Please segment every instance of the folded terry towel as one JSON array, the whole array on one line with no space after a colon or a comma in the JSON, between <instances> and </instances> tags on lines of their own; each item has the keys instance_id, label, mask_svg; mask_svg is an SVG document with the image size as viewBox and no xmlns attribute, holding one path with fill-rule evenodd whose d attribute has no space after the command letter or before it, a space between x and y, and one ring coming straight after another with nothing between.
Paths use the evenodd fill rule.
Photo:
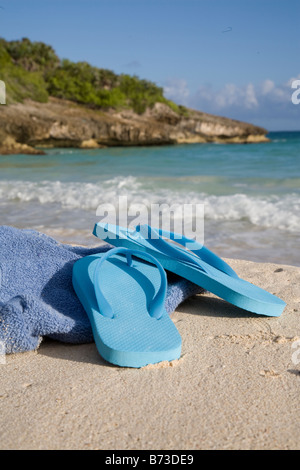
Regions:
<instances>
[{"instance_id":1,"label":"folded terry towel","mask_svg":"<svg viewBox=\"0 0 300 470\"><path fill-rule=\"evenodd\" d=\"M44 336L64 342L73 343L85 343L93 341L92 330L87 316L72 287L72 272L73 264L79 259L85 256L106 251L112 248L109 244L93 248L75 247L62 244L44 234L31 230L21 230L7 226L0 226L0 345L7 354L37 349ZM168 288L166 302L166 308L169 314L186 298L197 293L201 292L201 288L172 274L168 279Z\"/></svg>"}]
</instances>

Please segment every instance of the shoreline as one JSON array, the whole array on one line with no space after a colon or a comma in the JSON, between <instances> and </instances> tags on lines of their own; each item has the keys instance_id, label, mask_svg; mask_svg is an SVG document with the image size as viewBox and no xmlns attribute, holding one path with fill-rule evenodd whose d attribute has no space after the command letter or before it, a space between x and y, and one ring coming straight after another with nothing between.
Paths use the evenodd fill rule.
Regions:
<instances>
[{"instance_id":1,"label":"shoreline","mask_svg":"<svg viewBox=\"0 0 300 470\"><path fill-rule=\"evenodd\" d=\"M279 318L263 317L243 311L208 293L200 294L185 301L171 316L182 336L183 346L181 358L173 363L163 363L141 369L130 369L111 366L101 359L94 344L70 345L44 339L37 351L5 357L6 364L0 364L1 449L103 449L108 450L237 449L278 449L287 450L300 448L298 402L300 371L300 352L297 356L297 342L300 338L299 315L299 300L300 268L291 266L226 259L239 275L285 300L288 304Z\"/></svg>"},{"instance_id":2,"label":"shoreline","mask_svg":"<svg viewBox=\"0 0 300 470\"><path fill-rule=\"evenodd\" d=\"M73 149L92 150L104 148L125 147L138 147L145 146L151 147L155 146L180 145L206 144L210 143L214 144L237 145L242 145L264 143L268 143L272 141L264 135L262 136L258 136L250 134L246 137L236 137L224 139L215 137L213 140L208 140L202 137L180 137L172 142L155 143L146 143L118 144L104 145L92 139L82 141L77 144L59 142L56 144L40 144L36 146L32 146L20 143L11 137L6 138L2 144L0 144L0 156L5 155L33 155L46 156L49 149L61 149L62 147L66 149Z\"/></svg>"}]
</instances>

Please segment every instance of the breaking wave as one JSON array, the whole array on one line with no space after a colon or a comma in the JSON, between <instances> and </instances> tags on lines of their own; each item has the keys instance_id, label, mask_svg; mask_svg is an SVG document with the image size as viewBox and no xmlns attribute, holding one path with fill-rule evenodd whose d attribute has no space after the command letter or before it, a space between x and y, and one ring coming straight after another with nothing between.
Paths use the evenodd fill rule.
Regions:
<instances>
[{"instance_id":1,"label":"breaking wave","mask_svg":"<svg viewBox=\"0 0 300 470\"><path fill-rule=\"evenodd\" d=\"M79 209L95 213L98 206L104 203L116 204L119 196L127 196L129 205L144 204L148 207L152 204L204 204L205 218L209 220L222 221L247 221L256 226L284 230L290 232L300 231L300 197L295 193L291 193L280 196L276 195L254 196L241 193L229 195L211 195L204 193L191 192L175 189L166 189L151 187L134 177L116 177L97 184L89 183L50 181L37 182L23 181L0 181L0 204L2 205L8 202L18 204L29 203L43 205L57 205L56 210L70 210Z\"/></svg>"}]
</instances>

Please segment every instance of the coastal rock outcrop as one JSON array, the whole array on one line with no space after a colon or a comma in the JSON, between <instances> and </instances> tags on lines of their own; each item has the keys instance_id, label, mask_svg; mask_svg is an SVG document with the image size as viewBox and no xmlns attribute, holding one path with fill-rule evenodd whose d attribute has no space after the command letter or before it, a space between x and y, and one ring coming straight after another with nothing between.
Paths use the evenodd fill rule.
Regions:
<instances>
[{"instance_id":1,"label":"coastal rock outcrop","mask_svg":"<svg viewBox=\"0 0 300 470\"><path fill-rule=\"evenodd\" d=\"M181 115L176 113L164 103L157 103L140 115L131 110L125 110L118 112L112 110L104 112L98 109L94 109L65 100L54 98L50 98L47 103L41 103L30 100L20 103L0 107L0 154L21 153L43 154L42 148L61 147L94 148L106 146L127 146L217 142L224 143L238 143L267 142L266 130L250 124L189 109L185 114Z\"/></svg>"}]
</instances>

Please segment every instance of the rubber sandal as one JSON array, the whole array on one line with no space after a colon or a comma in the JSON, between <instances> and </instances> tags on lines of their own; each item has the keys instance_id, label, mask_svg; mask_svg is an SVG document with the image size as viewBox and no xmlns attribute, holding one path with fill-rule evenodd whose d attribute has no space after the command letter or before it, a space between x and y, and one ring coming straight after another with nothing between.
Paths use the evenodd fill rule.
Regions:
<instances>
[{"instance_id":1,"label":"rubber sandal","mask_svg":"<svg viewBox=\"0 0 300 470\"><path fill-rule=\"evenodd\" d=\"M84 257L75 263L73 269L73 286L90 320L95 341L99 353L106 361L120 366L133 367L139 368L151 363L174 360L179 358L181 353L181 339L180 335L164 307L167 288L167 280L165 271L157 260L149 254L145 253L147 261L136 257L139 251L122 248L116 248L104 253Z\"/></svg>"},{"instance_id":2,"label":"rubber sandal","mask_svg":"<svg viewBox=\"0 0 300 470\"><path fill-rule=\"evenodd\" d=\"M202 245L179 234L158 229L154 229L147 225L137 226L135 231L110 224L97 223L93 232L95 236L104 239L112 245L136 249L140 251L140 258L146 253L152 254L161 264L164 268L200 286L232 304L250 312L267 316L280 316L286 305L284 301L264 290L240 278L231 267L215 254ZM161 237L168 238L183 246L188 247L189 251L165 240Z\"/></svg>"}]
</instances>

